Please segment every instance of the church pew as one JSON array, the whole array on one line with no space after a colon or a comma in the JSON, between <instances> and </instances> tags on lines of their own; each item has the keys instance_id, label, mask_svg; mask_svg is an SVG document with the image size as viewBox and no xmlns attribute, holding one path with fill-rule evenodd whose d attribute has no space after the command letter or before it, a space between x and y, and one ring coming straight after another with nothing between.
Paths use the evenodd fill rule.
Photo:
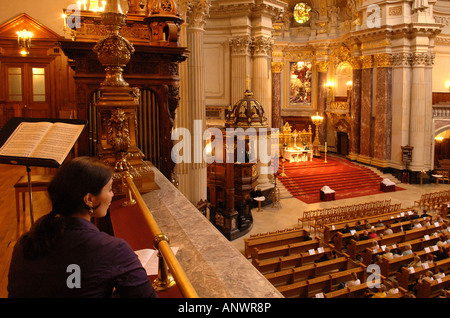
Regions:
<instances>
[{"instance_id":1,"label":"church pew","mask_svg":"<svg viewBox=\"0 0 450 318\"><path fill-rule=\"evenodd\" d=\"M336 250L341 251L351 240L354 236L355 234L362 235L365 230L361 230L353 233L344 233L338 232L336 236L334 236L333 242L336 249ZM401 228L409 224L411 224L411 221L404 221L406 222L402 222L391 224L391 228L395 234L396 233L400 232ZM386 230L386 226L381 226L383 227L375 227L377 235L379 236L381 234ZM366 230L369 231L371 230Z\"/></svg>"},{"instance_id":2,"label":"church pew","mask_svg":"<svg viewBox=\"0 0 450 318\"><path fill-rule=\"evenodd\" d=\"M430 270L435 274L437 273L439 268L443 268L446 273L450 270L450 258L449 258L434 262L426 268L422 266L414 268L413 272L408 268L404 267L401 271L396 273L396 277L398 282L400 286L407 289L409 285L414 284L420 276L424 274Z\"/></svg>"},{"instance_id":3,"label":"church pew","mask_svg":"<svg viewBox=\"0 0 450 318\"><path fill-rule=\"evenodd\" d=\"M391 245L413 240L422 237L426 235L431 235L441 228L441 223L437 226L433 224L433 225L423 227L418 229L414 229L407 231L395 233L390 235L386 235L382 238L378 237L371 240L376 240L379 246L386 245ZM347 254L353 259L367 248L371 246L372 243L370 239L369 240L357 241L353 239L349 243L347 250Z\"/></svg>"},{"instance_id":4,"label":"church pew","mask_svg":"<svg viewBox=\"0 0 450 318\"><path fill-rule=\"evenodd\" d=\"M358 277L362 282L365 281L365 268L361 267L357 267L355 268L335 273L324 275L306 280L297 282L292 284L280 286L276 288L286 297L301 297L299 298L313 297L319 293L327 293L331 291L336 289L339 283L348 281L353 278L351 276L352 272L356 273Z\"/></svg>"},{"instance_id":5,"label":"church pew","mask_svg":"<svg viewBox=\"0 0 450 318\"><path fill-rule=\"evenodd\" d=\"M381 219L385 225L388 224L392 224L397 221L398 221L405 216L405 214L412 210L412 208L406 208L404 209L400 209L383 214L369 217L365 217L357 218L345 221L329 224L324 225L323 233L325 242L330 242L333 236L344 229L346 224L348 224L350 228L354 228L357 224L357 221L362 221L366 219L368 220L369 224L374 225Z\"/></svg>"},{"instance_id":6,"label":"church pew","mask_svg":"<svg viewBox=\"0 0 450 318\"><path fill-rule=\"evenodd\" d=\"M277 286L295 283L296 282L313 278L318 277L316 276L324 275L332 271L338 271L347 270L349 266L349 260L345 257L340 257L340 258L313 264L303 266L264 275L273 285L277 287Z\"/></svg>"},{"instance_id":7,"label":"church pew","mask_svg":"<svg viewBox=\"0 0 450 318\"><path fill-rule=\"evenodd\" d=\"M263 260L253 258L252 263L262 274L284 270L289 268L302 266L313 262L326 254L330 255L332 250L332 249L328 247L323 249L323 253L315 250L312 255L309 251L276 258L272 258Z\"/></svg>"},{"instance_id":8,"label":"church pew","mask_svg":"<svg viewBox=\"0 0 450 318\"><path fill-rule=\"evenodd\" d=\"M374 261L375 256L385 254L385 248L390 246L391 250L398 249L402 250L402 248L409 244L411 247L412 251L417 251L422 250L426 247L434 245L439 241L439 235L433 235L426 239L423 237L418 239L399 243L398 244L388 245L385 244L380 246L380 248L374 249L370 248L366 248L365 251L360 254L362 259L363 264L368 265Z\"/></svg>"},{"instance_id":9,"label":"church pew","mask_svg":"<svg viewBox=\"0 0 450 318\"><path fill-rule=\"evenodd\" d=\"M378 263L377 263L380 267L381 275L386 276L386 277L393 274L398 271L401 265L406 265L413 261L415 255L419 256L423 261L425 258L427 253L437 254L439 251L438 247L434 245L426 248L423 250L414 252L414 253L409 255L397 257L393 259L387 259L383 255ZM448 244L444 246L450 246Z\"/></svg>"},{"instance_id":10,"label":"church pew","mask_svg":"<svg viewBox=\"0 0 450 318\"><path fill-rule=\"evenodd\" d=\"M378 242L378 245L389 245L396 244L403 241L404 234L403 232L393 233L394 234L384 236L382 240L379 236L378 238L370 239L358 241L351 239L349 245L347 245L347 253L352 259L356 259L356 256L363 252L366 248L370 248L372 245L374 240Z\"/></svg>"},{"instance_id":11,"label":"church pew","mask_svg":"<svg viewBox=\"0 0 450 318\"><path fill-rule=\"evenodd\" d=\"M252 251L256 248L263 249L261 248L266 248L304 241L305 236L309 235L308 231L304 229L296 229L292 230L279 233L275 233L262 236L248 238L244 239L244 254L247 258L251 257Z\"/></svg>"},{"instance_id":12,"label":"church pew","mask_svg":"<svg viewBox=\"0 0 450 318\"><path fill-rule=\"evenodd\" d=\"M450 286L450 275L446 276L441 279L437 280L428 281L424 279L420 285L419 282L416 286L417 292L417 298L433 298L439 296L442 289L448 289Z\"/></svg>"},{"instance_id":13,"label":"church pew","mask_svg":"<svg viewBox=\"0 0 450 318\"><path fill-rule=\"evenodd\" d=\"M321 243L319 238L315 238L311 240L294 243L272 247L260 249L256 247L253 250L251 255L252 259L256 259L261 260L278 257L288 256L288 255L301 253L307 251L311 249L317 249Z\"/></svg>"}]
</instances>

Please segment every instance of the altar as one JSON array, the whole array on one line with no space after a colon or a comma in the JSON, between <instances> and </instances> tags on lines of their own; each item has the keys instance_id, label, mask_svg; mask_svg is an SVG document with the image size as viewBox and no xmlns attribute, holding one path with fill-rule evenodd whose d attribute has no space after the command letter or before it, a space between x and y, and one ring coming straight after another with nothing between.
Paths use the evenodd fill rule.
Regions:
<instances>
[{"instance_id":1,"label":"altar","mask_svg":"<svg viewBox=\"0 0 450 318\"><path fill-rule=\"evenodd\" d=\"M294 147L296 148L288 148L284 149L284 159L285 159L290 162L295 162L306 161L309 156L309 161L313 161L313 150L311 149L304 148L298 147Z\"/></svg>"}]
</instances>

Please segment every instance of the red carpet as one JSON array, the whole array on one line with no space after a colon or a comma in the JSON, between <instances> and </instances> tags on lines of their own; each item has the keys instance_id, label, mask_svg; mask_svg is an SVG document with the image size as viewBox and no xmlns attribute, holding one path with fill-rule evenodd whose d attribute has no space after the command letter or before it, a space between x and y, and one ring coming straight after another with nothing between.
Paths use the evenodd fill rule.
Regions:
<instances>
[{"instance_id":1,"label":"red carpet","mask_svg":"<svg viewBox=\"0 0 450 318\"><path fill-rule=\"evenodd\" d=\"M324 163L324 156L320 158L313 158L313 161L293 163L285 162L284 167L284 171L287 177L281 177L278 173L278 179L291 194L298 199L308 204L313 203L320 202L320 189L326 185L335 191L335 200L357 197L382 193L385 193L380 190L380 183L383 179L371 170L367 168L354 164L348 160L336 157L327 156L327 163ZM396 191L405 190L396 186ZM279 170L281 174L282 165L280 161Z\"/></svg>"}]
</instances>

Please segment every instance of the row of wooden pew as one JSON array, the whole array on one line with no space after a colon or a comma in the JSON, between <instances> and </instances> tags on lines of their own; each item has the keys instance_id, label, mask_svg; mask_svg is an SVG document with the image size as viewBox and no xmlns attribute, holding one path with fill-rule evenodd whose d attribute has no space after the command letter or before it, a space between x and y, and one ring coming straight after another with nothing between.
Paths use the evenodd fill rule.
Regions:
<instances>
[{"instance_id":1,"label":"row of wooden pew","mask_svg":"<svg viewBox=\"0 0 450 318\"><path fill-rule=\"evenodd\" d=\"M245 254L247 258L251 258L252 264L286 297L298 297L351 298L367 297L366 293L369 289L367 282L367 269L369 265L376 264L380 270L380 280L389 286L393 278L400 282L400 292L388 297L404 297L407 293L408 287L416 278L415 274L404 268L404 264L409 264L416 254L424 258L427 253L435 253L435 245L439 238L432 234L441 229L442 224L437 222L419 229L404 231L399 230L413 221L401 221L404 216L412 213L412 208L401 210L397 204L397 210L393 211L389 209L381 213L374 214L370 217L366 215L360 220L367 219L368 223L374 225L381 220L384 226L374 227L379 234L385 230L385 225L389 224L395 234L380 236L374 239L356 241L352 237L355 233L340 233L345 225L356 226L356 220L340 220L335 223L325 225L323 231L324 237L310 237L310 231L304 228L296 228L250 236L252 237L245 239ZM442 288L448 288L450 280L444 279L430 282L425 281L417 287L417 295L421 297L435 297ZM391 260L383 257L386 246L400 248L411 244L414 254L397 257ZM436 271L441 267L448 272L450 268L450 259L434 263L430 268ZM356 273L361 282L360 285L342 288L342 284L351 280L352 273ZM375 248L371 247L375 240L381 248Z\"/></svg>"},{"instance_id":2,"label":"row of wooden pew","mask_svg":"<svg viewBox=\"0 0 450 318\"><path fill-rule=\"evenodd\" d=\"M255 253L255 249L259 250L272 247L276 247L288 244L296 243L305 241L310 239L308 230L301 228L294 228L292 229L288 229L271 233L260 234L249 238L244 239L244 254L248 259ZM258 256L253 256L253 258L258 258Z\"/></svg>"}]
</instances>

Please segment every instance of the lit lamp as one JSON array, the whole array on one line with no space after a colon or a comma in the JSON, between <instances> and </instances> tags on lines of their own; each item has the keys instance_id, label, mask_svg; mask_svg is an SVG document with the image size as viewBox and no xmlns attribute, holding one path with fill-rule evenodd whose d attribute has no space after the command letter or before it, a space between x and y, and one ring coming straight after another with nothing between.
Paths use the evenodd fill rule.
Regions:
<instances>
[{"instance_id":1,"label":"lit lamp","mask_svg":"<svg viewBox=\"0 0 450 318\"><path fill-rule=\"evenodd\" d=\"M316 127L316 133L315 138L313 142L313 154L314 156L318 156L320 157L319 145L320 145L319 137L319 133L318 129L319 125L323 122L323 117L318 114L318 112L316 112L316 115L312 116L311 117L313 123Z\"/></svg>"},{"instance_id":2,"label":"lit lamp","mask_svg":"<svg viewBox=\"0 0 450 318\"><path fill-rule=\"evenodd\" d=\"M347 88L347 101L350 102L352 90L353 83L352 81L348 81L346 84Z\"/></svg>"},{"instance_id":3,"label":"lit lamp","mask_svg":"<svg viewBox=\"0 0 450 318\"><path fill-rule=\"evenodd\" d=\"M31 47L31 40L33 36L33 33L25 29L24 30L16 32L18 36L18 45L21 50L20 53L22 55L27 55L29 54L29 50Z\"/></svg>"}]
</instances>

